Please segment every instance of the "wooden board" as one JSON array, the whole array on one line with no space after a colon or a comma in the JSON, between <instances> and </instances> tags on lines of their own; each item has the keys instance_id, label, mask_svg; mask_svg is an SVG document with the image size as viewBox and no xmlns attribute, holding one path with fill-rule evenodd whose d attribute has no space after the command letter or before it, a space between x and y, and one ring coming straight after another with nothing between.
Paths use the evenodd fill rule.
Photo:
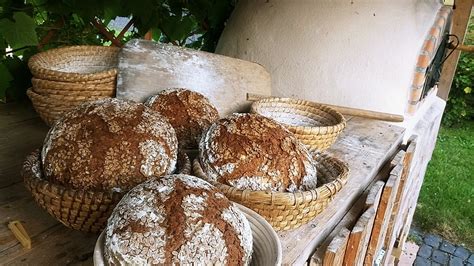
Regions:
<instances>
[{"instance_id":1,"label":"wooden board","mask_svg":"<svg viewBox=\"0 0 474 266\"><path fill-rule=\"evenodd\" d=\"M344 257L348 239L349 239L350 231L346 228L342 228L336 236L331 242L326 250L323 262L323 266L339 266L343 264Z\"/></svg>"},{"instance_id":2,"label":"wooden board","mask_svg":"<svg viewBox=\"0 0 474 266\"><path fill-rule=\"evenodd\" d=\"M377 175L369 186L351 207L350 209L336 226L330 233L323 242L319 245L314 253L311 257L309 261L309 266L316 266L323 265L323 263L326 251L331 242L343 228L353 228L359 218L363 213L366 210L365 207L366 198L377 182L385 183L379 180L386 180L391 168L391 164L386 164L382 169Z\"/></svg>"},{"instance_id":3,"label":"wooden board","mask_svg":"<svg viewBox=\"0 0 474 266\"><path fill-rule=\"evenodd\" d=\"M303 264L307 261L317 248L331 232L369 185L380 170L382 166L392 158L398 149L403 136L404 129L384 122L373 120L369 120L357 117L352 117L348 122L347 126L336 142L327 152L348 163L350 170L347 184L335 195L332 201L325 210L310 222L297 229L278 233L282 242L283 256L283 264L295 264L299 265Z\"/></svg>"},{"instance_id":4,"label":"wooden board","mask_svg":"<svg viewBox=\"0 0 474 266\"><path fill-rule=\"evenodd\" d=\"M371 188L365 202L366 209L373 207L375 211L376 209L377 211L378 207L383 190L384 186L385 186L385 182L381 181L377 181Z\"/></svg>"},{"instance_id":5,"label":"wooden board","mask_svg":"<svg viewBox=\"0 0 474 266\"><path fill-rule=\"evenodd\" d=\"M385 184L377 211L375 220L371 235L367 252L364 262L364 265L373 265L383 244L384 239L389 220L393 206L400 178L401 170L401 165L397 165L392 171L389 178Z\"/></svg>"},{"instance_id":6,"label":"wooden board","mask_svg":"<svg viewBox=\"0 0 474 266\"><path fill-rule=\"evenodd\" d=\"M151 41L141 40L131 40L124 46L119 55L119 68L116 97L142 102L148 97L168 88L187 88L201 93L208 97L217 108L221 116L225 116L235 112L247 111L251 103L246 100L246 93L253 93L271 95L271 82L269 73L259 64L224 56Z\"/></svg>"},{"instance_id":7,"label":"wooden board","mask_svg":"<svg viewBox=\"0 0 474 266\"><path fill-rule=\"evenodd\" d=\"M412 183L407 182L415 145L416 141L416 137L412 137L414 138L410 138L407 150L404 154L403 161L401 162L402 170L400 178L400 182L395 199L393 208L388 227L386 236L383 247L387 254L384 258L383 263L385 265L391 261L392 251L398 235L399 229L402 223L403 211L400 207L403 199L408 197L407 193L410 190L408 184Z\"/></svg>"},{"instance_id":8,"label":"wooden board","mask_svg":"<svg viewBox=\"0 0 474 266\"><path fill-rule=\"evenodd\" d=\"M346 250L344 261L344 265L362 265L364 261L374 222L375 218L376 211L373 207L369 207L359 219L352 230L350 234Z\"/></svg>"}]
</instances>

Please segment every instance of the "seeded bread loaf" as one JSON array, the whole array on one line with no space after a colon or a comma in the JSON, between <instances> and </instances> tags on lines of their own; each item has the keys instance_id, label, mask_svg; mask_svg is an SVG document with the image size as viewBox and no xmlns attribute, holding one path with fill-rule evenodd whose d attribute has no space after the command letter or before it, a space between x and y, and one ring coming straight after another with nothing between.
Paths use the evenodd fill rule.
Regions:
<instances>
[{"instance_id":1,"label":"seeded bread loaf","mask_svg":"<svg viewBox=\"0 0 474 266\"><path fill-rule=\"evenodd\" d=\"M204 172L210 180L222 183L241 189L283 191L293 192L313 189L317 186L316 168L311 155L305 147L297 140L295 136L274 120L255 114L233 114L214 123L202 137L199 148L199 159Z\"/></svg>"},{"instance_id":2,"label":"seeded bread loaf","mask_svg":"<svg viewBox=\"0 0 474 266\"><path fill-rule=\"evenodd\" d=\"M42 162L45 176L52 182L77 189L94 190L127 190L153 176L159 176L172 173L175 168L177 157L177 139L173 128L163 116L141 104L115 99L105 99L82 105L68 113L51 128L46 137L42 151Z\"/></svg>"},{"instance_id":3,"label":"seeded bread loaf","mask_svg":"<svg viewBox=\"0 0 474 266\"><path fill-rule=\"evenodd\" d=\"M190 90L182 89L170 89L162 91L157 95L150 97L145 104L154 110L167 117L170 123L175 129L180 147L190 149L197 148L203 131L204 131L215 121L220 118L217 110L206 97L199 93Z\"/></svg>"},{"instance_id":4,"label":"seeded bread loaf","mask_svg":"<svg viewBox=\"0 0 474 266\"><path fill-rule=\"evenodd\" d=\"M135 187L125 195L116 207L108 221L105 233L104 256L109 265L213 265L247 265L250 261L252 249L252 234L249 223L244 215L239 209L214 187L205 181L189 175L171 175L160 178L153 178Z\"/></svg>"}]
</instances>

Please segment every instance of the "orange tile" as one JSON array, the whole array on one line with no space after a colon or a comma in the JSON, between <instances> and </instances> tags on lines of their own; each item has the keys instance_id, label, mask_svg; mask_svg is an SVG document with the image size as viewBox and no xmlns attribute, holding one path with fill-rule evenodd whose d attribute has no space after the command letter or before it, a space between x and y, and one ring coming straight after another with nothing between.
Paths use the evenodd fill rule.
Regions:
<instances>
[{"instance_id":1,"label":"orange tile","mask_svg":"<svg viewBox=\"0 0 474 266\"><path fill-rule=\"evenodd\" d=\"M414 78L412 84L415 87L419 87L423 85L425 81L425 73L421 73L417 72L414 74Z\"/></svg>"},{"instance_id":2,"label":"orange tile","mask_svg":"<svg viewBox=\"0 0 474 266\"><path fill-rule=\"evenodd\" d=\"M431 56L427 55L419 55L418 58L417 65L415 65L419 68L426 68L428 67L431 60Z\"/></svg>"}]
</instances>

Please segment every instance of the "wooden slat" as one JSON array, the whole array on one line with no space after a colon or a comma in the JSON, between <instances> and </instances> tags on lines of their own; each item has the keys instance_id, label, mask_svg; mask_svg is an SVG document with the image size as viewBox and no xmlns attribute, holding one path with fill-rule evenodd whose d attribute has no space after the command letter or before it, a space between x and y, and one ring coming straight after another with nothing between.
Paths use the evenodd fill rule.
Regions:
<instances>
[{"instance_id":1,"label":"wooden slat","mask_svg":"<svg viewBox=\"0 0 474 266\"><path fill-rule=\"evenodd\" d=\"M349 239L350 232L347 228L343 228L339 232L337 236L333 239L326 250L323 262L323 266L339 266L343 264L344 257L348 239Z\"/></svg>"},{"instance_id":2,"label":"wooden slat","mask_svg":"<svg viewBox=\"0 0 474 266\"><path fill-rule=\"evenodd\" d=\"M353 117L348 123L346 128L333 146L327 152L348 163L350 171L347 184L334 196L333 200L323 212L310 222L295 230L291 230L284 232L279 232L283 251L283 264L295 264L300 265L305 263L314 252L319 245L323 242L352 206L367 188L384 164L390 160L399 148L403 135L404 129L375 120L369 120L357 117Z\"/></svg>"},{"instance_id":3,"label":"wooden slat","mask_svg":"<svg viewBox=\"0 0 474 266\"><path fill-rule=\"evenodd\" d=\"M369 193L367 197L365 202L366 208L367 209L371 207L375 208L373 209L376 210L377 210L380 200L383 191L384 185L385 187L385 182L381 181L377 181L371 188Z\"/></svg>"},{"instance_id":4,"label":"wooden slat","mask_svg":"<svg viewBox=\"0 0 474 266\"><path fill-rule=\"evenodd\" d=\"M398 165L392 170L389 178L386 183L381 197L379 206L376 213L376 217L374 223L364 264L366 265L370 265L374 264L376 257L382 246L385 236L386 231L393 206L393 202L394 202L400 178L401 170L402 166Z\"/></svg>"},{"instance_id":5,"label":"wooden slat","mask_svg":"<svg viewBox=\"0 0 474 266\"><path fill-rule=\"evenodd\" d=\"M380 171L368 187L352 206L351 208L345 215L321 244L319 245L309 261L310 266L318 266L323 264L324 255L326 250L330 243L336 236L336 234L344 228L353 228L359 218L364 212L366 209L366 200L369 194L370 193L374 194L373 190L380 189L380 193L378 197L380 200L380 195L383 188L384 182L380 180L386 180L392 168L391 164L387 163ZM381 187L378 185L382 183ZM378 206L378 200L377 203Z\"/></svg>"},{"instance_id":6,"label":"wooden slat","mask_svg":"<svg viewBox=\"0 0 474 266\"><path fill-rule=\"evenodd\" d=\"M395 243L401 226L403 221L403 211L400 207L404 198L403 196L407 197L407 194L410 189L409 184L411 184L408 179L411 163L413 157L414 149L416 145L416 137L414 137L409 140L409 143L402 162L402 172L401 174L399 188L398 188L388 228L387 233L384 244L384 248L387 252L383 262L384 265L388 264L391 260L392 252Z\"/></svg>"},{"instance_id":7,"label":"wooden slat","mask_svg":"<svg viewBox=\"0 0 474 266\"><path fill-rule=\"evenodd\" d=\"M350 234L344 259L344 265L362 265L364 261L373 226L374 221L376 212L374 207L370 207L370 208L366 210L362 216L361 216L352 230Z\"/></svg>"}]
</instances>

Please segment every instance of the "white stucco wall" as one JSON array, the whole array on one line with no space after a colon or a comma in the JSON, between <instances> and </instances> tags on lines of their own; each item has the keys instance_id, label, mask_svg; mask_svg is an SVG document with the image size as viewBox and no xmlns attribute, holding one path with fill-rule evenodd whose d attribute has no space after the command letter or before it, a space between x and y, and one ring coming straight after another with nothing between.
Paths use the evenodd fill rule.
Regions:
<instances>
[{"instance_id":1,"label":"white stucco wall","mask_svg":"<svg viewBox=\"0 0 474 266\"><path fill-rule=\"evenodd\" d=\"M266 67L272 78L272 95L294 97L326 103L399 114L404 114L417 57L427 34L435 19L436 14L441 5L437 0L416 0L412 1L386 0L362 1L352 0L240 0L227 24L215 52L259 63Z\"/></svg>"}]
</instances>

